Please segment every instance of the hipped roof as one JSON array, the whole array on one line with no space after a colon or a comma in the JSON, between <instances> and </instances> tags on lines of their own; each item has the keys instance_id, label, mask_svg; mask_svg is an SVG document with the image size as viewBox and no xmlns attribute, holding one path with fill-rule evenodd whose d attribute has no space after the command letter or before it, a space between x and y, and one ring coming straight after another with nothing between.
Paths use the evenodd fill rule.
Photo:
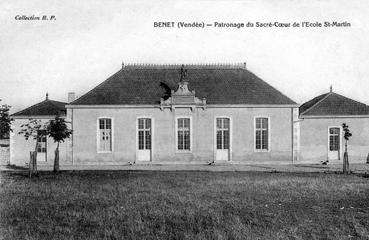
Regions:
<instances>
[{"instance_id":1,"label":"hipped roof","mask_svg":"<svg viewBox=\"0 0 369 240\"><path fill-rule=\"evenodd\" d=\"M45 100L13 114L11 115L14 116L54 116L58 115L62 116L66 115L66 109L65 107L67 103L47 99Z\"/></svg>"},{"instance_id":2,"label":"hipped roof","mask_svg":"<svg viewBox=\"0 0 369 240\"><path fill-rule=\"evenodd\" d=\"M309 101L301 105L299 109L300 117L309 116L348 116L365 115L369 115L369 106L363 103L354 100L333 92L329 92L316 97Z\"/></svg>"},{"instance_id":3,"label":"hipped roof","mask_svg":"<svg viewBox=\"0 0 369 240\"><path fill-rule=\"evenodd\" d=\"M208 104L265 104L269 105L292 104L296 103L276 89L243 67L238 66L220 65L185 65L184 68L188 70L186 78L189 82L189 90L196 90L196 97L201 99L206 98ZM169 98L171 90L177 90L180 77L180 65L161 66L159 65L148 65L146 66L126 66L121 69L99 85L70 104L73 105L118 105L133 104L137 105L144 104L159 104L161 98Z\"/></svg>"}]
</instances>

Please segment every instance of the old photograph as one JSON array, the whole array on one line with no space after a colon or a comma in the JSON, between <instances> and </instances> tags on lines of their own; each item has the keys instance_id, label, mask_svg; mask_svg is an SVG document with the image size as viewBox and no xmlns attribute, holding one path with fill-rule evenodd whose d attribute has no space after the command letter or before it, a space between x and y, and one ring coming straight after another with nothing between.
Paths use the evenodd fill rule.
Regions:
<instances>
[{"instance_id":1,"label":"old photograph","mask_svg":"<svg viewBox=\"0 0 369 240\"><path fill-rule=\"evenodd\" d=\"M369 239L369 2L362 0L351 1L317 0L310 1L234 0L181 0L169 1L83 0L79 1L5 0L0 3L0 131L0 239L280 239Z\"/></svg>"}]
</instances>

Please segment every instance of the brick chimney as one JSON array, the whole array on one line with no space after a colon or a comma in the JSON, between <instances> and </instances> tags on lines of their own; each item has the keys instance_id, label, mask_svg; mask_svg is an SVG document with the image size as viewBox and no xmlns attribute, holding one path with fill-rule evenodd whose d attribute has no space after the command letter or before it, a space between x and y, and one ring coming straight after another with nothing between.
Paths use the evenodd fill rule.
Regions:
<instances>
[{"instance_id":1,"label":"brick chimney","mask_svg":"<svg viewBox=\"0 0 369 240\"><path fill-rule=\"evenodd\" d=\"M75 92L68 92L68 103L70 103L76 99L75 94Z\"/></svg>"}]
</instances>

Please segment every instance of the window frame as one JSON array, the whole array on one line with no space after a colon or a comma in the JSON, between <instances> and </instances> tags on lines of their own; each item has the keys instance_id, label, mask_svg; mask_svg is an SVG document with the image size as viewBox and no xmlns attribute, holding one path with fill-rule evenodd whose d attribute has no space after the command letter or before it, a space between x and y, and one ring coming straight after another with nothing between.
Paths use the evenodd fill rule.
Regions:
<instances>
[{"instance_id":1,"label":"window frame","mask_svg":"<svg viewBox=\"0 0 369 240\"><path fill-rule=\"evenodd\" d=\"M139 126L139 119L150 119L151 121L151 156L150 161L153 161L154 151L154 133L155 125L154 118L150 116L142 115L144 116L137 116L135 120L136 131L135 133L136 145L135 149L136 153L136 157L135 158L137 162L138 160L139 142L138 136Z\"/></svg>"},{"instance_id":2,"label":"window frame","mask_svg":"<svg viewBox=\"0 0 369 240\"><path fill-rule=\"evenodd\" d=\"M37 145L36 149L37 153L43 154L43 153L47 154L47 136L46 134L42 134L38 135L40 134L38 133L42 131L46 133L46 130L42 129L38 130L37 129L37 133L36 142ZM44 140L45 146L45 151L42 151L42 147L41 149L40 147L41 151L37 151L39 150L39 146L38 144L43 142L44 141L39 141L39 139L44 139L45 141Z\"/></svg>"},{"instance_id":3,"label":"window frame","mask_svg":"<svg viewBox=\"0 0 369 240\"><path fill-rule=\"evenodd\" d=\"M339 152L339 156L338 160L339 160L343 159L344 145L343 147L344 143L343 139L343 131L342 126L336 125L329 125L327 129L327 153L328 155L330 151L331 153L330 146L330 129L333 128L338 128L340 132L339 133Z\"/></svg>"},{"instance_id":4,"label":"window frame","mask_svg":"<svg viewBox=\"0 0 369 240\"><path fill-rule=\"evenodd\" d=\"M254 144L254 152L270 152L271 150L271 123L270 118L271 117L263 115L265 116L254 116L254 136L253 140ZM260 118L266 118L268 121L268 129L267 127L268 133L268 139L267 148L269 149L257 149L256 146L256 133L257 131L256 124L257 126L256 121Z\"/></svg>"},{"instance_id":5,"label":"window frame","mask_svg":"<svg viewBox=\"0 0 369 240\"><path fill-rule=\"evenodd\" d=\"M137 130L136 132L138 140L138 150L149 150L151 151L152 145L152 122L151 118L137 118ZM149 131L150 135L150 145L149 143L150 148L148 149L147 148L148 143L147 145L146 132ZM141 146L140 141L140 132L143 132L143 138L142 149L139 147ZM140 128L140 120L144 120L143 121L144 128ZM147 126L147 121L148 119L150 123L150 127L148 129Z\"/></svg>"},{"instance_id":6,"label":"window frame","mask_svg":"<svg viewBox=\"0 0 369 240\"><path fill-rule=\"evenodd\" d=\"M96 144L97 153L113 153L114 151L114 118L112 117L102 116L97 118L96 130L96 134L97 146ZM103 119L110 119L111 121L111 149L110 151L102 150L99 149L100 143L100 120Z\"/></svg>"},{"instance_id":7,"label":"window frame","mask_svg":"<svg viewBox=\"0 0 369 240\"><path fill-rule=\"evenodd\" d=\"M193 125L192 116L176 116L175 119L175 152L178 153L192 153L193 147ZM178 149L178 119L183 119L181 118L189 119L190 123L190 149L188 150L184 150Z\"/></svg>"},{"instance_id":8,"label":"window frame","mask_svg":"<svg viewBox=\"0 0 369 240\"><path fill-rule=\"evenodd\" d=\"M229 150L228 148L229 154L229 160L227 161L232 161L233 145L233 119L231 116L221 115L218 115L214 116L214 121L213 132L214 132L213 136L214 142L213 141L214 155L214 161L216 161L217 142L217 119L221 118L225 118L229 119Z\"/></svg>"},{"instance_id":9,"label":"window frame","mask_svg":"<svg viewBox=\"0 0 369 240\"><path fill-rule=\"evenodd\" d=\"M341 149L340 145L341 129L340 127L331 127L329 128L328 129L328 133L329 151L340 151ZM332 137L337 137L337 142L334 142L334 144L331 144L331 140L330 138ZM332 129L337 129L338 131L338 133L331 133L330 130ZM337 150L331 150L331 147L337 147Z\"/></svg>"}]
</instances>

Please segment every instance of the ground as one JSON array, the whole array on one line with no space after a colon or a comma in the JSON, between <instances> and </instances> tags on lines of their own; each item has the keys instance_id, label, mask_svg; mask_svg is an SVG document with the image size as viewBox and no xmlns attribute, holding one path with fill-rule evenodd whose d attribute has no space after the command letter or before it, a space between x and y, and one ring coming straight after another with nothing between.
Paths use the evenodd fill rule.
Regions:
<instances>
[{"instance_id":1,"label":"ground","mask_svg":"<svg viewBox=\"0 0 369 240\"><path fill-rule=\"evenodd\" d=\"M1 172L0 199L0 239L369 239L369 177L365 173L346 175L330 172L326 173L260 172L151 171L67 171L55 176L49 172L41 172L39 176L29 180L23 171Z\"/></svg>"}]
</instances>

